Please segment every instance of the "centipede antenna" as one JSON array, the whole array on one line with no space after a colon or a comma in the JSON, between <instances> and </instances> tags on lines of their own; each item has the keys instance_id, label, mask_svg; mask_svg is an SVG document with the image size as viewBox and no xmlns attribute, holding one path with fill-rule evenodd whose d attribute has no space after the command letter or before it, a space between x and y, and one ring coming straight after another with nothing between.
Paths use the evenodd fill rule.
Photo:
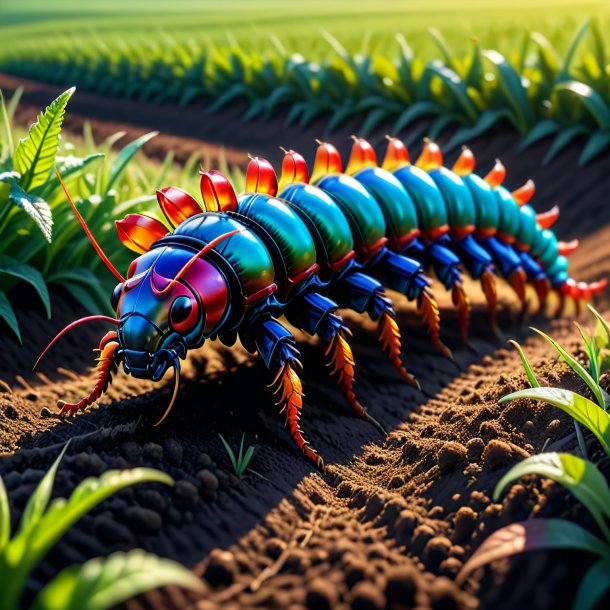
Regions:
<instances>
[{"instance_id":1,"label":"centipede antenna","mask_svg":"<svg viewBox=\"0 0 610 610\"><path fill-rule=\"evenodd\" d=\"M289 151L284 147L280 145L279 148L284 154L288 154Z\"/></svg>"},{"instance_id":2,"label":"centipede antenna","mask_svg":"<svg viewBox=\"0 0 610 610\"><path fill-rule=\"evenodd\" d=\"M75 327L87 322L96 321L104 321L112 323L118 326L120 323L118 319L103 315L95 315L82 318L71 323L58 333L41 354L34 365L31 371L35 371L35 370L42 359L55 343L63 336Z\"/></svg>"},{"instance_id":3,"label":"centipede antenna","mask_svg":"<svg viewBox=\"0 0 610 610\"><path fill-rule=\"evenodd\" d=\"M321 141L322 140L316 138L315 141L317 144L321 146L325 144L325 142Z\"/></svg>"},{"instance_id":4,"label":"centipede antenna","mask_svg":"<svg viewBox=\"0 0 610 610\"><path fill-rule=\"evenodd\" d=\"M68 200L70 205L83 229L86 235L103 262L110 271L122 284L125 280L107 257L91 232L84 219L78 210L71 197L66 187L58 170L55 167L55 171L64 192Z\"/></svg>"},{"instance_id":5,"label":"centipede antenna","mask_svg":"<svg viewBox=\"0 0 610 610\"><path fill-rule=\"evenodd\" d=\"M167 417L171 411L174 405L178 393L180 374L180 365L178 360L175 360L173 364L174 374L174 387L171 399L169 404L166 410L163 415L158 422L154 424L155 427L159 426Z\"/></svg>"}]
</instances>

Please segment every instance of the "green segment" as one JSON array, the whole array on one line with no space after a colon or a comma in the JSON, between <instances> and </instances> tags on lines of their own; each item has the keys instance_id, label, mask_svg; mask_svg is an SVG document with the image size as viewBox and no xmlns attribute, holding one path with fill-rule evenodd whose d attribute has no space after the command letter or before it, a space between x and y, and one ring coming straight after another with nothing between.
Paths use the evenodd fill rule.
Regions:
<instances>
[{"instance_id":1,"label":"green segment","mask_svg":"<svg viewBox=\"0 0 610 610\"><path fill-rule=\"evenodd\" d=\"M438 187L428 173L413 165L407 165L395 171L394 175L408 192L416 207L420 230L425 232L440 228L449 224L449 220L444 200Z\"/></svg>"},{"instance_id":2,"label":"green segment","mask_svg":"<svg viewBox=\"0 0 610 610\"><path fill-rule=\"evenodd\" d=\"M473 198L475 207L476 225L477 228L490 233L498 229L500 214L497 200L493 190L489 184L476 174L470 174L462 178L464 182L468 187Z\"/></svg>"},{"instance_id":3,"label":"green segment","mask_svg":"<svg viewBox=\"0 0 610 610\"><path fill-rule=\"evenodd\" d=\"M370 192L359 182L355 178L342 174L333 174L322 178L316 185L333 197L347 218L351 229L356 248L362 251L366 251L386 235L386 224L382 210Z\"/></svg>"},{"instance_id":4,"label":"green segment","mask_svg":"<svg viewBox=\"0 0 610 610\"><path fill-rule=\"evenodd\" d=\"M430 175L442 193L448 212L450 226L452 230L475 226L476 220L475 204L469 189L464 182L458 175L442 166L429 171Z\"/></svg>"},{"instance_id":5,"label":"green segment","mask_svg":"<svg viewBox=\"0 0 610 610\"><path fill-rule=\"evenodd\" d=\"M238 212L243 215L254 220L263 227L280 249L288 278L293 278L316 263L316 250L314 241L306 225L292 209L285 203L273 197L263 194L257 193L241 195L238 200Z\"/></svg>"},{"instance_id":6,"label":"green segment","mask_svg":"<svg viewBox=\"0 0 610 610\"><path fill-rule=\"evenodd\" d=\"M251 295L271 285L274 281L275 271L271 257L263 242L259 237L237 220L221 213L210 213L206 212L183 221L173 234L193 237L207 244L215 238L235 230L241 231L221 242L213 248L226 259L239 277L245 296Z\"/></svg>"},{"instance_id":7,"label":"green segment","mask_svg":"<svg viewBox=\"0 0 610 610\"><path fill-rule=\"evenodd\" d=\"M494 191L498 202L499 216L498 231L508 236L515 237L517 236L521 222L520 217L519 207L511 193L503 187L499 186Z\"/></svg>"},{"instance_id":8,"label":"green segment","mask_svg":"<svg viewBox=\"0 0 610 610\"><path fill-rule=\"evenodd\" d=\"M405 238L418 228L417 212L413 201L409 194L397 179L390 173L378 167L361 169L354 177L370 191L382 210L388 230L386 235L399 250Z\"/></svg>"},{"instance_id":9,"label":"green segment","mask_svg":"<svg viewBox=\"0 0 610 610\"><path fill-rule=\"evenodd\" d=\"M312 223L312 229L318 232L325 251L319 255L319 263L328 261L332 264L338 262L353 250L354 246L352 234L348 221L337 204L327 193L312 185L299 183L290 185L281 191L279 197L285 199L304 213Z\"/></svg>"}]
</instances>

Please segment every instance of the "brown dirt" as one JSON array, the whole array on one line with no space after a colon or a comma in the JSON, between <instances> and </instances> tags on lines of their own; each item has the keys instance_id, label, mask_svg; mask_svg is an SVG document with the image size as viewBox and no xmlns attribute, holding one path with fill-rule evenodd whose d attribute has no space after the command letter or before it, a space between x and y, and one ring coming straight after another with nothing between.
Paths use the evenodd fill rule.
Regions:
<instances>
[{"instance_id":1,"label":"brown dirt","mask_svg":"<svg viewBox=\"0 0 610 610\"><path fill-rule=\"evenodd\" d=\"M390 433L385 438L371 426L353 417L329 382L317 342L301 336L306 398L302 427L329 464L325 475L314 472L297 454L270 398L262 365L239 347L208 346L188 359L178 401L165 426L152 427L169 399L169 389L119 375L100 406L68 423L54 418L56 398L74 399L90 388L91 378L84 369L102 328L82 328L58 345L42 369L42 379L29 373L31 363L52 334L79 313L64 295L56 295L53 321L45 321L38 310L21 309L18 316L26 329L26 345L20 350L5 336L0 338L0 399L0 466L16 521L30 493L68 438L73 440L57 476L56 495L67 495L82 478L111 469L147 464L169 472L178 482L172 490L146 484L118 494L80 521L51 552L36 573L28 595L65 565L136 546L182 561L202 577L207 592L197 597L166 587L125 604L131 610L158 608L213 608L370 609L568 608L590 557L574 553L534 553L481 571L460 590L453 580L463 562L489 533L509 522L534 516L567 516L593 528L583 509L557 485L530 479L514 484L500 504L490 500L495 484L508 466L543 448L574 451L573 424L556 409L526 402L499 407L498 398L527 384L516 353L486 331L479 288L469 286L474 302L472 342L477 352L458 348L455 315L446 298L441 301L445 335L455 350L457 365L441 357L429 344L410 307L396 296L408 365L423 385L422 394L401 382L378 350L371 325L350 314L359 398ZM580 172L573 169L578 150L570 149L550 168L539 167L540 151L518 155L512 143L503 155L517 186L526 170L539 183L539 209L568 200L558 232L563 239L586 236L571 261L579 279L589 280L610 271L610 229L604 193L609 193L610 167L605 159ZM564 365L558 364L547 346L511 324L508 295L503 293L502 327L507 335L525 342L527 356L545 381L586 391ZM245 432L245 443L256 447L251 470L237 480L217 435L221 433L235 446ZM577 337L570 322L539 320L534 322L573 350ZM507 133L475 143L473 150L487 164L513 136ZM586 438L594 459L601 458L595 438ZM602 458L599 466L610 475L609 460Z\"/></svg>"}]
</instances>

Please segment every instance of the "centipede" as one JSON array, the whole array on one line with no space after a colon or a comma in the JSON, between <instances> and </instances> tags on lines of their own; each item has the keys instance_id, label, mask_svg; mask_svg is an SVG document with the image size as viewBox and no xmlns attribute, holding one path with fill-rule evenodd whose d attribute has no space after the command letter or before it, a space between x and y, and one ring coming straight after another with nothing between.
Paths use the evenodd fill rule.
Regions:
<instances>
[{"instance_id":1,"label":"centipede","mask_svg":"<svg viewBox=\"0 0 610 610\"><path fill-rule=\"evenodd\" d=\"M291 437L304 457L322 470L324 460L305 438L300 421L303 408L302 367L297 341L283 320L301 331L320 338L331 376L357 416L384 430L358 399L355 390L355 360L350 344L351 332L338 311L349 310L369 317L377 326L377 338L391 365L406 382L418 388L420 384L404 363L401 333L387 288L399 293L415 305L432 344L447 358L453 355L441 336L441 315L427 273L433 274L455 304L459 338L467 345L471 306L464 282L466 274L482 286L490 328L497 331L498 280L505 280L525 309L527 287L532 286L541 313L551 293L558 295L561 309L569 299L579 305L606 287L606 279L590 283L576 281L569 275L567 258L579 242L559 242L551 228L559 215L557 207L538 215L529 203L536 189L531 180L512 192L502 186L506 172L499 160L484 177L475 173L475 156L465 147L451 168L445 166L440 146L427 139L417 160L412 163L405 144L391 136L381 165L372 144L355 136L346 167L335 145L319 140L311 173L303 155L285 148L279 180L272 163L252 156L246 172L245 191L238 195L228 178L217 170L200 171L201 201L177 186L164 187L155 193L165 222L146 214L130 214L115 223L120 241L138 255L130 264L125 278L112 264L91 233L62 181L67 199L96 251L119 282L109 298L116 316L87 316L68 325L50 342L35 365L62 336L80 324L99 319L115 326L100 340L96 384L90 394L77 402L58 401L62 416L69 417L95 403L107 389L119 367L134 377L159 381L173 368L174 392L160 424L172 409L177 395L181 364L188 352L216 339L230 347L238 340L250 353L257 354L269 373L270 385Z\"/></svg>"}]
</instances>

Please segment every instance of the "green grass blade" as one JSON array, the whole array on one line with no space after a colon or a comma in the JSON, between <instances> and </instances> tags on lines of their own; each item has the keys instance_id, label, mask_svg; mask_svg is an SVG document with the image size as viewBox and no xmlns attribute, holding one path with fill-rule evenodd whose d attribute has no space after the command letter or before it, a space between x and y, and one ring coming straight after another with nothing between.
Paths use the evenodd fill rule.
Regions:
<instances>
[{"instance_id":1,"label":"green grass blade","mask_svg":"<svg viewBox=\"0 0 610 610\"><path fill-rule=\"evenodd\" d=\"M39 594L32 605L30 610L107 610L139 594L159 587L171 585L198 591L203 591L203 584L192 572L174 561L161 558L138 549L126 553L118 552L105 559L98 558L90 560L81 566L72 566L60 572Z\"/></svg>"},{"instance_id":2,"label":"green grass blade","mask_svg":"<svg viewBox=\"0 0 610 610\"><path fill-rule=\"evenodd\" d=\"M577 328L588 353L589 361L589 367L591 375L595 383L599 386L598 350L596 346L595 339L594 337L587 338L583 328L576 322L574 324Z\"/></svg>"},{"instance_id":3,"label":"green grass blade","mask_svg":"<svg viewBox=\"0 0 610 610\"><path fill-rule=\"evenodd\" d=\"M220 439L222 442L229 457L235 473L239 472L238 471L238 464L235 456L233 450L223 436L219 434Z\"/></svg>"},{"instance_id":4,"label":"green grass blade","mask_svg":"<svg viewBox=\"0 0 610 610\"><path fill-rule=\"evenodd\" d=\"M573 610L594 610L601 607L600 603L610 587L610 579L608 576L610 573L610 557L606 556L596 561L587 571L581 581L572 606Z\"/></svg>"},{"instance_id":5,"label":"green grass blade","mask_svg":"<svg viewBox=\"0 0 610 610\"><path fill-rule=\"evenodd\" d=\"M597 311L593 306L589 304L588 307L589 309L595 316L599 326L604 331L606 339L603 343L598 339L598 334L596 331L596 340L597 344L601 347L607 347L610 343L610 326L606 320Z\"/></svg>"},{"instance_id":6,"label":"green grass blade","mask_svg":"<svg viewBox=\"0 0 610 610\"><path fill-rule=\"evenodd\" d=\"M578 166L583 167L585 166L596 158L610 146L610 128L602 131L596 131L591 135L582 151L578 161Z\"/></svg>"},{"instance_id":7,"label":"green grass blade","mask_svg":"<svg viewBox=\"0 0 610 610\"><path fill-rule=\"evenodd\" d=\"M584 82L570 80L557 83L554 88L554 92L558 93L563 92L575 98L587 111L594 120L598 128L603 129L610 129L610 107L600 94Z\"/></svg>"},{"instance_id":8,"label":"green grass blade","mask_svg":"<svg viewBox=\"0 0 610 610\"><path fill-rule=\"evenodd\" d=\"M563 64L562 68L558 76L558 80L562 80L569 78L569 74L575 54L587 32L588 32L590 21L587 17L575 35L568 48Z\"/></svg>"},{"instance_id":9,"label":"green grass blade","mask_svg":"<svg viewBox=\"0 0 610 610\"><path fill-rule=\"evenodd\" d=\"M22 344L22 339L17 319L14 310L9 301L5 293L0 289L0 317L9 327L16 336L20 344Z\"/></svg>"},{"instance_id":10,"label":"green grass blade","mask_svg":"<svg viewBox=\"0 0 610 610\"><path fill-rule=\"evenodd\" d=\"M610 456L610 415L593 402L580 395L565 389L542 387L514 392L500 399L499 404L519 399L529 399L540 400L561 409L587 428L597 437L606 453Z\"/></svg>"},{"instance_id":11,"label":"green grass blade","mask_svg":"<svg viewBox=\"0 0 610 610\"><path fill-rule=\"evenodd\" d=\"M600 387L591 376L587 370L567 352L554 340L543 332L537 329L533 328L532 329L547 340L555 349L566 363L572 368L575 373L579 375L592 391L599 405L602 409L606 408L605 400L602 389Z\"/></svg>"},{"instance_id":12,"label":"green grass blade","mask_svg":"<svg viewBox=\"0 0 610 610\"><path fill-rule=\"evenodd\" d=\"M0 555L9 541L11 530L10 509L6 489L2 478L0 475Z\"/></svg>"},{"instance_id":13,"label":"green grass blade","mask_svg":"<svg viewBox=\"0 0 610 610\"><path fill-rule=\"evenodd\" d=\"M11 124L2 91L0 89L0 113L2 121L5 129L9 153L12 155L14 151L14 146L12 130Z\"/></svg>"},{"instance_id":14,"label":"green grass blade","mask_svg":"<svg viewBox=\"0 0 610 610\"><path fill-rule=\"evenodd\" d=\"M158 134L157 130L141 136L127 145L118 153L111 166L107 183L106 183L102 198L105 199L110 191L125 169L132 158L143 145Z\"/></svg>"},{"instance_id":15,"label":"green grass blade","mask_svg":"<svg viewBox=\"0 0 610 610\"><path fill-rule=\"evenodd\" d=\"M610 533L604 519L610 517L610 489L604 476L593 463L573 455L565 453L543 453L526 459L513 466L496 485L493 497L496 502L507 485L524 476L534 474L552 479L567 488L590 512L606 538L610 540Z\"/></svg>"},{"instance_id":16,"label":"green grass blade","mask_svg":"<svg viewBox=\"0 0 610 610\"><path fill-rule=\"evenodd\" d=\"M547 165L578 136L586 135L590 135L591 129L585 125L575 124L559 129L557 134L551 146L545 155L542 161L542 165Z\"/></svg>"},{"instance_id":17,"label":"green grass blade","mask_svg":"<svg viewBox=\"0 0 610 610\"><path fill-rule=\"evenodd\" d=\"M525 136L521 141L519 145L519 150L524 150L541 140L557 133L560 129L560 125L555 121L548 118L537 123Z\"/></svg>"},{"instance_id":18,"label":"green grass blade","mask_svg":"<svg viewBox=\"0 0 610 610\"><path fill-rule=\"evenodd\" d=\"M51 308L50 299L47 287L43 277L39 271L30 265L22 264L18 260L0 253L0 272L20 279L30 284L37 292L44 306L49 320L51 315Z\"/></svg>"},{"instance_id":19,"label":"green grass blade","mask_svg":"<svg viewBox=\"0 0 610 610\"><path fill-rule=\"evenodd\" d=\"M22 514L18 531L17 536L22 535L36 527L42 518L44 513L47 508L51 495L55 476L60 462L69 446L70 440L64 446L62 450L39 484L34 492L30 497Z\"/></svg>"},{"instance_id":20,"label":"green grass blade","mask_svg":"<svg viewBox=\"0 0 610 610\"><path fill-rule=\"evenodd\" d=\"M74 87L69 89L56 98L38 118L37 122L32 125L27 138L22 139L18 144L13 155L13 164L15 168L21 175L20 183L24 191L29 191L43 184L46 180L54 162L67 102L75 91Z\"/></svg>"},{"instance_id":21,"label":"green grass blade","mask_svg":"<svg viewBox=\"0 0 610 610\"><path fill-rule=\"evenodd\" d=\"M513 340L509 340L509 343L513 345L517 349L521 359L525 372L532 387L541 387L521 347L517 342Z\"/></svg>"},{"instance_id":22,"label":"green grass blade","mask_svg":"<svg viewBox=\"0 0 610 610\"><path fill-rule=\"evenodd\" d=\"M561 549L576 549L589 552L603 557L610 554L610 546L580 526L565 519L533 519L528 521L514 523L495 532L484 541L462 568L456 579L458 585L462 584L473 571L498 559L506 558L519 553L538 550Z\"/></svg>"}]
</instances>

